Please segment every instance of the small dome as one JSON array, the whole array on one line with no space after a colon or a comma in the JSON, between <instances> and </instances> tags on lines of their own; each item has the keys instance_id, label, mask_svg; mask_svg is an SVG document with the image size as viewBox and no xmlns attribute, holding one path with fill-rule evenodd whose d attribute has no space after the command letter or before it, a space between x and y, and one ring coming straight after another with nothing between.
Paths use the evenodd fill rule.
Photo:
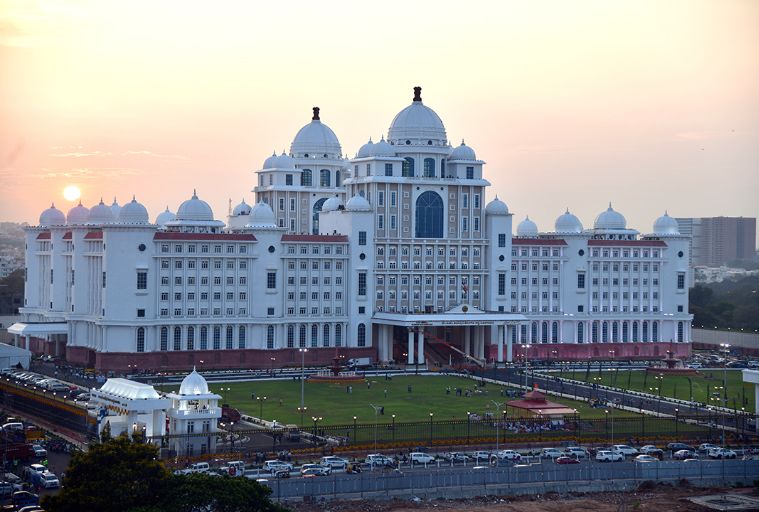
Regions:
<instances>
[{"instance_id":1,"label":"small dome","mask_svg":"<svg viewBox=\"0 0 759 512\"><path fill-rule=\"evenodd\" d=\"M276 161L274 167L278 169L293 169L295 162L293 158L283 152L280 156L276 157Z\"/></svg>"},{"instance_id":2,"label":"small dome","mask_svg":"<svg viewBox=\"0 0 759 512\"><path fill-rule=\"evenodd\" d=\"M197 197L196 191L193 191L193 195L190 199L183 202L179 207L176 218L182 221L213 221L214 219L212 209L205 201L201 200Z\"/></svg>"},{"instance_id":3,"label":"small dome","mask_svg":"<svg viewBox=\"0 0 759 512\"><path fill-rule=\"evenodd\" d=\"M89 218L89 209L85 207L79 201L79 204L71 209L69 211L66 218L69 225L81 225L87 223Z\"/></svg>"},{"instance_id":4,"label":"small dome","mask_svg":"<svg viewBox=\"0 0 759 512\"><path fill-rule=\"evenodd\" d=\"M584 230L581 221L567 209L566 212L558 217L555 222L555 231L559 233L580 233Z\"/></svg>"},{"instance_id":5,"label":"small dome","mask_svg":"<svg viewBox=\"0 0 759 512\"><path fill-rule=\"evenodd\" d=\"M382 137L380 141L372 146L372 156L379 157L394 157L396 154L396 152L392 145L391 145Z\"/></svg>"},{"instance_id":6,"label":"small dome","mask_svg":"<svg viewBox=\"0 0 759 512\"><path fill-rule=\"evenodd\" d=\"M538 228L535 222L529 219L528 215L524 220L519 223L517 227L517 236L522 237L536 237L538 234Z\"/></svg>"},{"instance_id":7,"label":"small dome","mask_svg":"<svg viewBox=\"0 0 759 512\"><path fill-rule=\"evenodd\" d=\"M337 197L330 197L323 203L321 211L325 212L338 210L341 205L341 200Z\"/></svg>"},{"instance_id":8,"label":"small dome","mask_svg":"<svg viewBox=\"0 0 759 512\"><path fill-rule=\"evenodd\" d=\"M664 215L658 218L654 223L653 230L654 234L665 235L679 235L680 233L678 224L676 220L668 215L669 214L665 211Z\"/></svg>"},{"instance_id":9,"label":"small dome","mask_svg":"<svg viewBox=\"0 0 759 512\"><path fill-rule=\"evenodd\" d=\"M273 211L269 205L263 202L259 202L253 206L249 214L249 221L248 225L252 227L276 227L276 219Z\"/></svg>"},{"instance_id":10,"label":"small dome","mask_svg":"<svg viewBox=\"0 0 759 512\"><path fill-rule=\"evenodd\" d=\"M193 368L193 371L184 378L180 386L179 393L181 395L205 395L210 393L206 379L204 378Z\"/></svg>"},{"instance_id":11,"label":"small dome","mask_svg":"<svg viewBox=\"0 0 759 512\"><path fill-rule=\"evenodd\" d=\"M114 222L115 220L111 207L104 204L102 197L99 203L91 208L89 212L88 222L91 224L108 224Z\"/></svg>"},{"instance_id":12,"label":"small dome","mask_svg":"<svg viewBox=\"0 0 759 512\"><path fill-rule=\"evenodd\" d=\"M332 158L336 158L342 153L340 143L334 132L326 125L320 121L319 113L320 109L314 106L312 121L300 129L296 135L291 145L290 153L296 156L321 156L325 154Z\"/></svg>"},{"instance_id":13,"label":"small dome","mask_svg":"<svg viewBox=\"0 0 759 512\"><path fill-rule=\"evenodd\" d=\"M358 195L354 195L346 204L346 209L350 211L371 211L371 205L365 197Z\"/></svg>"},{"instance_id":14,"label":"small dome","mask_svg":"<svg viewBox=\"0 0 759 512\"><path fill-rule=\"evenodd\" d=\"M172 212L166 206L166 209L158 215L155 221L155 224L161 226L165 226L167 222L176 220L176 215Z\"/></svg>"},{"instance_id":15,"label":"small dome","mask_svg":"<svg viewBox=\"0 0 759 512\"><path fill-rule=\"evenodd\" d=\"M149 215L147 209L133 197L132 201L122 206L119 215L119 222L126 224L149 224Z\"/></svg>"},{"instance_id":16,"label":"small dome","mask_svg":"<svg viewBox=\"0 0 759 512\"><path fill-rule=\"evenodd\" d=\"M459 160L476 161L476 155L473 149L465 144L462 139L461 145L457 147L452 150L448 157L449 160Z\"/></svg>"},{"instance_id":17,"label":"small dome","mask_svg":"<svg viewBox=\"0 0 759 512\"><path fill-rule=\"evenodd\" d=\"M392 141L396 141L400 144L405 144L405 140L409 139L446 141L447 139L445 128L441 119L433 110L422 103L421 94L421 87L414 87L414 99L411 104L399 112L392 121L388 134L388 139Z\"/></svg>"},{"instance_id":18,"label":"small dome","mask_svg":"<svg viewBox=\"0 0 759 512\"><path fill-rule=\"evenodd\" d=\"M273 154L265 160L263 164L262 169L271 169L276 167L276 163L278 158L276 152L273 152Z\"/></svg>"},{"instance_id":19,"label":"small dome","mask_svg":"<svg viewBox=\"0 0 759 512\"><path fill-rule=\"evenodd\" d=\"M608 209L597 216L594 222L594 229L605 230L622 230L626 229L626 220L623 215L613 209L610 202Z\"/></svg>"},{"instance_id":20,"label":"small dome","mask_svg":"<svg viewBox=\"0 0 759 512\"><path fill-rule=\"evenodd\" d=\"M40 214L39 221L39 225L47 227L52 226L61 226L66 224L66 216L51 203L51 207L45 210Z\"/></svg>"},{"instance_id":21,"label":"small dome","mask_svg":"<svg viewBox=\"0 0 759 512\"><path fill-rule=\"evenodd\" d=\"M496 196L486 207L486 215L508 215L508 209L507 205Z\"/></svg>"},{"instance_id":22,"label":"small dome","mask_svg":"<svg viewBox=\"0 0 759 512\"><path fill-rule=\"evenodd\" d=\"M372 156L373 152L373 148L374 144L370 138L368 142L361 146L357 154L357 158L363 158Z\"/></svg>"},{"instance_id":23,"label":"small dome","mask_svg":"<svg viewBox=\"0 0 759 512\"><path fill-rule=\"evenodd\" d=\"M234 216L249 215L251 208L243 199L241 203L234 207L232 214Z\"/></svg>"},{"instance_id":24,"label":"small dome","mask_svg":"<svg viewBox=\"0 0 759 512\"><path fill-rule=\"evenodd\" d=\"M110 207L113 214L115 220L119 219L119 215L121 207L118 203L115 197L114 198L113 202Z\"/></svg>"}]
</instances>

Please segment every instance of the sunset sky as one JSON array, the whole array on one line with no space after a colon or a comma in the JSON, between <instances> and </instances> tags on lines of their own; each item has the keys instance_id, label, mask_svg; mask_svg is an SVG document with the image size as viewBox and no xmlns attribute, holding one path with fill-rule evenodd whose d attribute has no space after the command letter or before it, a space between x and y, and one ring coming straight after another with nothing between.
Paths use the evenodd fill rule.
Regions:
<instances>
[{"instance_id":1,"label":"sunset sky","mask_svg":"<svg viewBox=\"0 0 759 512\"><path fill-rule=\"evenodd\" d=\"M73 204L62 197L65 186L79 185L85 206L117 196L121 204L135 194L154 217L167 205L173 210L196 189L224 221L229 199L253 201L254 172L272 151L287 149L297 130L310 120L312 106L321 106L321 119L335 131L346 154L353 156L362 143L385 134L394 115L411 102L413 85L423 86L423 101L440 115L454 145L464 138L485 162L491 191L506 202L518 222L528 213L543 231L552 228L554 219L568 206L588 226L609 201L628 218L628 225L646 232L666 208L672 216L759 216L759 2L754 0L548 1L313 2L76 0L66 1L0 0L0 219L36 223L39 213L53 202L66 212Z\"/></svg>"}]
</instances>

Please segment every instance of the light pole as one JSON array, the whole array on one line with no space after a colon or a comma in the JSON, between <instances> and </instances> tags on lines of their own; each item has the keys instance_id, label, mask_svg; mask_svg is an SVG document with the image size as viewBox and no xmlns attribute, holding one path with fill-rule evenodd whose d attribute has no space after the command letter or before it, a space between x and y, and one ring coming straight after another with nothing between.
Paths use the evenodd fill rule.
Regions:
<instances>
[{"instance_id":1,"label":"light pole","mask_svg":"<svg viewBox=\"0 0 759 512\"><path fill-rule=\"evenodd\" d=\"M676 431L676 438L679 438L679 408L675 408L675 412L676 424L675 423Z\"/></svg>"},{"instance_id":2,"label":"light pole","mask_svg":"<svg viewBox=\"0 0 759 512\"><path fill-rule=\"evenodd\" d=\"M356 443L357 443L357 416L353 416L353 423L354 437L353 442Z\"/></svg>"},{"instance_id":3,"label":"light pole","mask_svg":"<svg viewBox=\"0 0 759 512\"><path fill-rule=\"evenodd\" d=\"M430 421L429 425L430 429L430 436L429 440L430 448L432 445L433 425L433 414L431 411L429 414Z\"/></svg>"},{"instance_id":4,"label":"light pole","mask_svg":"<svg viewBox=\"0 0 759 512\"><path fill-rule=\"evenodd\" d=\"M471 412L467 410L467 444L469 444L470 436L470 430L471 416Z\"/></svg>"},{"instance_id":5,"label":"light pole","mask_svg":"<svg viewBox=\"0 0 759 512\"><path fill-rule=\"evenodd\" d=\"M605 412L607 416L607 427L608 425L609 414L611 417L611 427L610 432L611 446L613 446L614 442L614 423L613 412L613 408L609 408L611 409L605 410Z\"/></svg>"},{"instance_id":6,"label":"light pole","mask_svg":"<svg viewBox=\"0 0 759 512\"><path fill-rule=\"evenodd\" d=\"M377 406L373 404L369 403L370 407L374 410L375 414L374 431L374 450L376 453L377 447L377 430L378 416L379 412L382 408L381 406Z\"/></svg>"},{"instance_id":7,"label":"light pole","mask_svg":"<svg viewBox=\"0 0 759 512\"><path fill-rule=\"evenodd\" d=\"M500 420L497 415L505 401L503 402L497 402L493 400L490 401L495 405L496 409L496 452L500 451L499 450L499 430Z\"/></svg>"},{"instance_id":8,"label":"light pole","mask_svg":"<svg viewBox=\"0 0 759 512\"><path fill-rule=\"evenodd\" d=\"M259 419L263 421L262 415L263 405L263 404L267 399L266 395L262 397L258 396L256 398L259 402Z\"/></svg>"},{"instance_id":9,"label":"light pole","mask_svg":"<svg viewBox=\"0 0 759 512\"><path fill-rule=\"evenodd\" d=\"M226 388L222 387L221 389L220 387L220 392L222 396L222 402L224 402L224 393L225 391L228 392L232 389L228 387Z\"/></svg>"},{"instance_id":10,"label":"light pole","mask_svg":"<svg viewBox=\"0 0 759 512\"><path fill-rule=\"evenodd\" d=\"M729 351L731 345L727 343L721 343L720 346L725 355L725 362L723 365L723 408L727 402L727 389L726 384L727 366L726 362L728 355L729 357L730 349ZM724 440L723 443L724 446Z\"/></svg>"},{"instance_id":11,"label":"light pole","mask_svg":"<svg viewBox=\"0 0 759 512\"><path fill-rule=\"evenodd\" d=\"M527 390L528 386L528 353L529 349L533 346L530 344L525 344L523 348L524 348L524 352L525 370L524 369L525 377L525 382L524 386Z\"/></svg>"},{"instance_id":12,"label":"light pole","mask_svg":"<svg viewBox=\"0 0 759 512\"><path fill-rule=\"evenodd\" d=\"M317 426L317 422L322 421L323 418L321 417L312 416L312 419L314 428L313 433L314 439L314 443L316 446Z\"/></svg>"},{"instance_id":13,"label":"light pole","mask_svg":"<svg viewBox=\"0 0 759 512\"><path fill-rule=\"evenodd\" d=\"M301 368L301 401L299 411L300 411L301 427L303 426L303 415L305 411L304 400L304 386L305 378L304 369L305 353L309 350L306 348L300 348L298 349L301 354L302 363Z\"/></svg>"},{"instance_id":14,"label":"light pole","mask_svg":"<svg viewBox=\"0 0 759 512\"><path fill-rule=\"evenodd\" d=\"M395 423L396 415L394 414L392 414L392 437L393 443L395 440Z\"/></svg>"},{"instance_id":15,"label":"light pole","mask_svg":"<svg viewBox=\"0 0 759 512\"><path fill-rule=\"evenodd\" d=\"M271 373L273 376L274 372L274 366L276 359L276 357L270 357L271 365Z\"/></svg>"}]
</instances>

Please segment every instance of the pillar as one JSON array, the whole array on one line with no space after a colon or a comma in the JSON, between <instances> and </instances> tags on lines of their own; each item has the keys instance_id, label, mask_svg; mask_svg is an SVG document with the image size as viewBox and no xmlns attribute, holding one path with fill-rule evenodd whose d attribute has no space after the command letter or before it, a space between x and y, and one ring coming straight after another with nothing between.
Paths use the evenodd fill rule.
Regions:
<instances>
[{"instance_id":1,"label":"pillar","mask_svg":"<svg viewBox=\"0 0 759 512\"><path fill-rule=\"evenodd\" d=\"M464 350L465 354L470 355L471 355L471 327L467 326L466 326L462 329L464 329Z\"/></svg>"},{"instance_id":2,"label":"pillar","mask_svg":"<svg viewBox=\"0 0 759 512\"><path fill-rule=\"evenodd\" d=\"M479 359L484 359L485 332L485 329L482 325L477 328L477 353L476 357Z\"/></svg>"},{"instance_id":3,"label":"pillar","mask_svg":"<svg viewBox=\"0 0 759 512\"><path fill-rule=\"evenodd\" d=\"M504 327L504 332L506 339L506 358L507 362L513 362L513 355L512 336L514 332L514 329L518 329L516 325L513 325Z\"/></svg>"},{"instance_id":4,"label":"pillar","mask_svg":"<svg viewBox=\"0 0 759 512\"><path fill-rule=\"evenodd\" d=\"M503 331L505 330L504 326L500 325L493 325L491 328L493 336L495 339L495 343L497 343L497 362L503 362Z\"/></svg>"},{"instance_id":5,"label":"pillar","mask_svg":"<svg viewBox=\"0 0 759 512\"><path fill-rule=\"evenodd\" d=\"M408 331L408 345L407 356L408 354L407 362L409 365L414 364L415 360L414 353L414 333L413 329L409 328Z\"/></svg>"},{"instance_id":6,"label":"pillar","mask_svg":"<svg viewBox=\"0 0 759 512\"><path fill-rule=\"evenodd\" d=\"M424 330L420 329L418 332L418 345L417 356L419 364L425 364L424 347Z\"/></svg>"}]
</instances>

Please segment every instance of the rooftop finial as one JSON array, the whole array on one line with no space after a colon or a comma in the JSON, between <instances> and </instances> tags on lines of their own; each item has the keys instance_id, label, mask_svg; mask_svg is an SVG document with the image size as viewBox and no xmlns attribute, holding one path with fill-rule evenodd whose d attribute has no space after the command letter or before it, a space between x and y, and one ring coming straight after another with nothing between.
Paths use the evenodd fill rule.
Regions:
<instances>
[{"instance_id":1,"label":"rooftop finial","mask_svg":"<svg viewBox=\"0 0 759 512\"><path fill-rule=\"evenodd\" d=\"M463 146L465 146L465 141L462 137L461 144Z\"/></svg>"},{"instance_id":2,"label":"rooftop finial","mask_svg":"<svg viewBox=\"0 0 759 512\"><path fill-rule=\"evenodd\" d=\"M197 195L195 187L193 190L193 194L192 198L195 199L197 199Z\"/></svg>"},{"instance_id":3,"label":"rooftop finial","mask_svg":"<svg viewBox=\"0 0 759 512\"><path fill-rule=\"evenodd\" d=\"M610 200L608 208L610 210L614 209L612 207L612 203Z\"/></svg>"},{"instance_id":4,"label":"rooftop finial","mask_svg":"<svg viewBox=\"0 0 759 512\"><path fill-rule=\"evenodd\" d=\"M566 209L566 214L569 214L570 212L568 206Z\"/></svg>"},{"instance_id":5,"label":"rooftop finial","mask_svg":"<svg viewBox=\"0 0 759 512\"><path fill-rule=\"evenodd\" d=\"M413 101L417 101L422 102L421 93L422 88L420 86L416 86L412 89L414 90L414 96Z\"/></svg>"},{"instance_id":6,"label":"rooftop finial","mask_svg":"<svg viewBox=\"0 0 759 512\"><path fill-rule=\"evenodd\" d=\"M317 121L315 120L320 120L319 111L320 113L320 108L318 107L313 107L313 113L312 120Z\"/></svg>"}]
</instances>

